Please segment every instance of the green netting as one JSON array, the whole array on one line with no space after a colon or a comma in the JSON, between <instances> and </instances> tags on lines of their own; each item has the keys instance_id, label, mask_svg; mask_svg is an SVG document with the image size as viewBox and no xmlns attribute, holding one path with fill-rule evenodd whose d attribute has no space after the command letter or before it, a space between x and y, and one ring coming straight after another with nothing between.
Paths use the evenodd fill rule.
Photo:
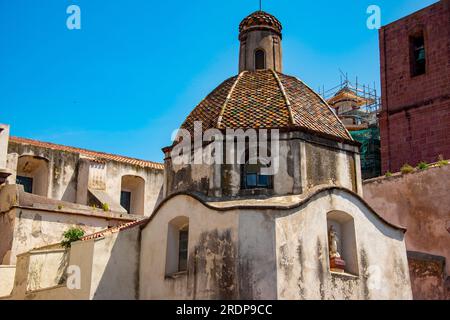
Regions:
<instances>
[{"instance_id":1,"label":"green netting","mask_svg":"<svg viewBox=\"0 0 450 320\"><path fill-rule=\"evenodd\" d=\"M381 174L380 147L380 135L379 128L375 127L371 128L350 132L354 140L355 140L361 143L360 153L362 174L363 179L366 179L382 175Z\"/></svg>"}]
</instances>

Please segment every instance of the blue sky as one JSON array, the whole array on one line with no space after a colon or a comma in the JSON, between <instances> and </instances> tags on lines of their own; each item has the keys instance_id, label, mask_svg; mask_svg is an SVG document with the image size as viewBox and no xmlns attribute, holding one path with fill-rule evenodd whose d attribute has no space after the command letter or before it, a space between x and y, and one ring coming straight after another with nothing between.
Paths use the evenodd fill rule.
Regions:
<instances>
[{"instance_id":1,"label":"blue sky","mask_svg":"<svg viewBox=\"0 0 450 320\"><path fill-rule=\"evenodd\" d=\"M189 1L117 0L110 1L92 0L0 0L0 123L10 123L14 135L162 162L161 148L169 144L172 131L178 127L193 108L213 89L225 79L237 73L238 59L238 24L248 14L258 9L258 0L193 0ZM366 8L374 3L381 8L382 26L435 2L435 0L352 0L332 1L264 0L263 9L277 16L284 26L283 37L284 73L299 77L316 90L323 85L328 88L339 83L339 68L352 79L357 76L361 82L379 85L378 31L366 28ZM69 30L66 26L66 7L76 3L81 9L81 30Z\"/></svg>"}]
</instances>

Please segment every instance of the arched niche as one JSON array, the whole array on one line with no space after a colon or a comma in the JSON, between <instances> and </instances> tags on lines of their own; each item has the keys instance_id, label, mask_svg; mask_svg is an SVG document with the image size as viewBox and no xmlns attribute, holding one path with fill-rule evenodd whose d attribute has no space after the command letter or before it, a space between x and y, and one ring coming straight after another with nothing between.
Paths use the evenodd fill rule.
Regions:
<instances>
[{"instance_id":1,"label":"arched niche","mask_svg":"<svg viewBox=\"0 0 450 320\"><path fill-rule=\"evenodd\" d=\"M330 267L331 265L332 251L330 241L330 232L331 228L335 231L337 239L337 250L341 258L345 263L344 272L355 275L359 274L357 254L357 250L356 233L354 219L350 214L342 211L332 211L327 213L328 248L328 251L330 259Z\"/></svg>"},{"instance_id":2,"label":"arched niche","mask_svg":"<svg viewBox=\"0 0 450 320\"><path fill-rule=\"evenodd\" d=\"M49 162L47 159L40 157L28 155L24 155L19 157L17 167L16 183L22 185L23 185L25 192L32 193L41 196L48 197L49 181Z\"/></svg>"},{"instance_id":3,"label":"arched niche","mask_svg":"<svg viewBox=\"0 0 450 320\"><path fill-rule=\"evenodd\" d=\"M121 192L120 203L123 208L130 214L139 215L144 215L145 193L145 180L138 176L128 175L124 175L121 180Z\"/></svg>"}]
</instances>

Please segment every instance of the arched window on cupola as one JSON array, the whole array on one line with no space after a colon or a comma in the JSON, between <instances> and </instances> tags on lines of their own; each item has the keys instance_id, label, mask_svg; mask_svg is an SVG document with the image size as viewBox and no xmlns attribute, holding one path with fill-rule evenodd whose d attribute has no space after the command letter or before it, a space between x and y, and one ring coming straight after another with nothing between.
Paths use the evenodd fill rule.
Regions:
<instances>
[{"instance_id":1,"label":"arched window on cupola","mask_svg":"<svg viewBox=\"0 0 450 320\"><path fill-rule=\"evenodd\" d=\"M265 53L262 49L259 49L255 50L255 69L257 70L261 70L266 69Z\"/></svg>"}]
</instances>

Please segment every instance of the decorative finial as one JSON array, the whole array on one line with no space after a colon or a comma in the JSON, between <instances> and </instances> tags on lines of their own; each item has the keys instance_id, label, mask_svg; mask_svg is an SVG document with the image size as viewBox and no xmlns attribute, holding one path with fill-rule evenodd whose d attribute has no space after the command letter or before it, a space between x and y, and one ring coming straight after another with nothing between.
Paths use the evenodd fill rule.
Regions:
<instances>
[{"instance_id":1,"label":"decorative finial","mask_svg":"<svg viewBox=\"0 0 450 320\"><path fill-rule=\"evenodd\" d=\"M262 11L262 0L259 1L260 5L260 11Z\"/></svg>"}]
</instances>

